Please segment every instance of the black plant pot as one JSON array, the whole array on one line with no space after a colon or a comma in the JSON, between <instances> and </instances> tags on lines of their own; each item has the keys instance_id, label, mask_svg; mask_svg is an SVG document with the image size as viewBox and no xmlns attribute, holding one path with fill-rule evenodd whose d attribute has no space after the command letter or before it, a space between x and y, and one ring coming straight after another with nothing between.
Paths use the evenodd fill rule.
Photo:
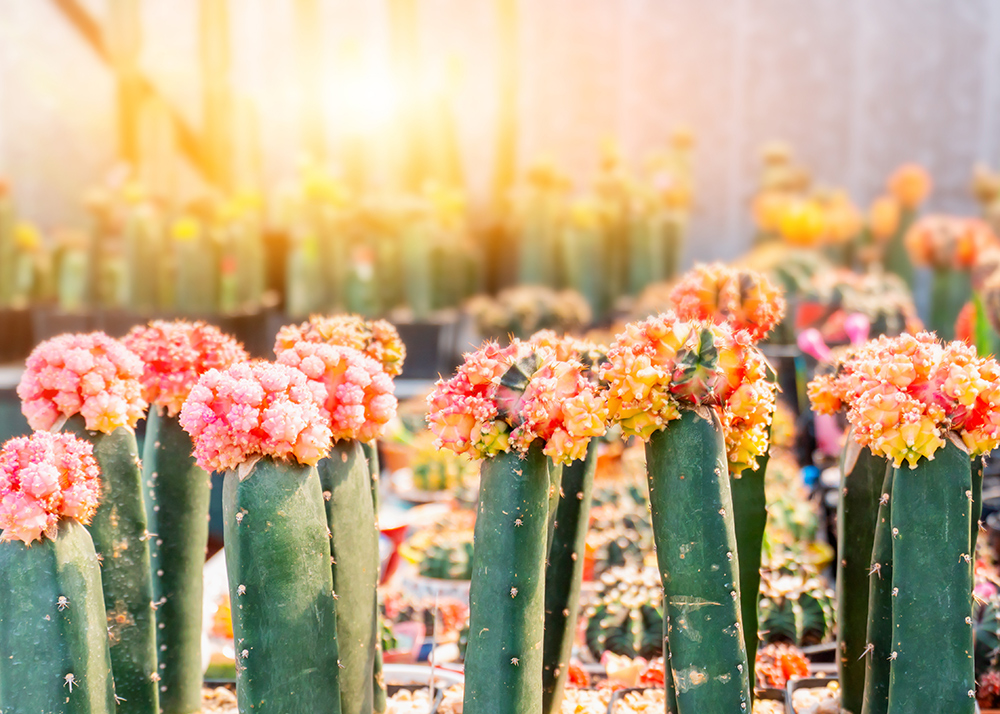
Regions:
<instances>
[{"instance_id":1,"label":"black plant pot","mask_svg":"<svg viewBox=\"0 0 1000 714\"><path fill-rule=\"evenodd\" d=\"M21 362L27 357L34 345L34 342L31 311L27 308L6 308L0 310L0 364Z\"/></svg>"},{"instance_id":2,"label":"black plant pot","mask_svg":"<svg viewBox=\"0 0 1000 714\"><path fill-rule=\"evenodd\" d=\"M88 312L72 313L61 312L58 308L50 306L40 306L31 309L32 338L35 344L64 333L87 333L96 329L97 322L93 314Z\"/></svg>"}]
</instances>

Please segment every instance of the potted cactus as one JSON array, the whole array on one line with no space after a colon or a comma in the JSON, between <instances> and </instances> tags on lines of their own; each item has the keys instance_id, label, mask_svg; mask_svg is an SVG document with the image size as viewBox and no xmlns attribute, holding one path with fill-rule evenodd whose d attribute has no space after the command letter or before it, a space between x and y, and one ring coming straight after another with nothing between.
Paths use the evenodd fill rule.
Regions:
<instances>
[{"instance_id":1,"label":"potted cactus","mask_svg":"<svg viewBox=\"0 0 1000 714\"><path fill-rule=\"evenodd\" d=\"M157 663L149 543L150 537L143 500L139 457L134 428L147 406L141 392L142 361L121 343L100 332L55 337L38 345L29 357L18 388L23 411L32 429L71 432L92 443L102 477L101 502L89 527L102 568L102 583L108 618L112 662L117 694L127 702L118 709L123 712L158 714L159 674Z\"/></svg>"},{"instance_id":2,"label":"potted cactus","mask_svg":"<svg viewBox=\"0 0 1000 714\"><path fill-rule=\"evenodd\" d=\"M700 710L743 711L750 707L749 669L742 627L739 563L729 474L756 468L768 445L768 426L774 406L775 385L768 377L766 363L747 332L735 332L728 325L682 320L670 313L628 325L611 348L602 375L609 382L608 399L611 416L626 435L634 435L646 442L647 470L653 528L665 597L664 642L668 712L683 714Z\"/></svg>"},{"instance_id":3,"label":"potted cactus","mask_svg":"<svg viewBox=\"0 0 1000 714\"><path fill-rule=\"evenodd\" d=\"M926 170L917 164L910 163L902 165L894 171L887 181L888 194L898 207L899 216L895 226L895 231L883 244L883 264L886 270L901 277L912 290L914 286L914 267L910 259L906 246L906 235L916 219L917 212L932 191L932 181Z\"/></svg>"},{"instance_id":4,"label":"potted cactus","mask_svg":"<svg viewBox=\"0 0 1000 714\"><path fill-rule=\"evenodd\" d=\"M492 342L468 356L453 378L440 381L430 396L428 420L442 447L482 458L479 507L475 529L475 544L470 599L471 621L465 669L464 711L468 714L510 714L542 711L543 638L546 541L549 519L549 459L560 465L584 457L590 438L604 434L605 406L577 360L558 360L554 349L515 341L505 349Z\"/></svg>"},{"instance_id":5,"label":"potted cactus","mask_svg":"<svg viewBox=\"0 0 1000 714\"><path fill-rule=\"evenodd\" d=\"M223 498L226 557L236 656L237 695L242 708L262 712L287 713L305 711L337 714L341 711L335 595L331 567L331 548L322 488L315 464L329 452L331 432L322 409L323 393L301 372L287 365L252 362L236 364L224 371L210 370L199 379L181 410L180 424L191 435L198 465L206 471L225 471Z\"/></svg>"},{"instance_id":6,"label":"potted cactus","mask_svg":"<svg viewBox=\"0 0 1000 714\"><path fill-rule=\"evenodd\" d=\"M15 438L3 445L0 455L0 570L8 595L0 600L0 646L5 655L0 659L0 710L12 712L61 711L85 714L114 714L118 705L112 676L100 566L91 537L85 527L97 510L100 487L99 472L92 445L71 435L36 432L29 437Z\"/></svg>"},{"instance_id":7,"label":"potted cactus","mask_svg":"<svg viewBox=\"0 0 1000 714\"><path fill-rule=\"evenodd\" d=\"M142 382L144 399L149 403L142 461L144 500L149 531L153 534L150 544L161 680L160 708L163 714L194 714L201 709L202 665L203 569L209 532L208 516L211 491L211 475L195 463L191 439L181 427L178 419L182 405L200 376L210 369L226 369L249 358L241 346L214 327L201 323L152 321L148 326L135 328L122 340L144 363Z\"/></svg>"}]
</instances>

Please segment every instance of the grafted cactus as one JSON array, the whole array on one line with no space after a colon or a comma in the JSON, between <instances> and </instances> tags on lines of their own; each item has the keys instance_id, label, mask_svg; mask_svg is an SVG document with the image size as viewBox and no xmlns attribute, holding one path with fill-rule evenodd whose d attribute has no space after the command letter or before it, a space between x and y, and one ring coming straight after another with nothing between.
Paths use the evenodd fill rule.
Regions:
<instances>
[{"instance_id":1,"label":"grafted cactus","mask_svg":"<svg viewBox=\"0 0 1000 714\"><path fill-rule=\"evenodd\" d=\"M163 714L192 714L201 710L202 684L203 569L209 532L208 516L211 488L210 474L196 464L190 437L182 429L177 418L185 400L199 377L210 369L223 369L248 359L246 352L236 342L205 323L155 321L144 327L135 327L123 341L145 363L142 376L143 397L151 405L147 420L142 465L145 508L151 537L150 546L156 614L158 654L160 665L160 707Z\"/></svg>"},{"instance_id":2,"label":"grafted cactus","mask_svg":"<svg viewBox=\"0 0 1000 714\"><path fill-rule=\"evenodd\" d=\"M284 365L253 362L237 364L224 371L210 370L201 377L181 410L180 423L193 439L198 465L207 471L224 471L223 516L237 668L237 696L242 710L282 713L305 711L329 714L341 714L335 596L331 566L330 536L323 504L323 490L314 465L328 452L331 433L319 398L302 372ZM261 426L249 433L243 426L249 418Z\"/></svg>"},{"instance_id":3,"label":"grafted cactus","mask_svg":"<svg viewBox=\"0 0 1000 714\"><path fill-rule=\"evenodd\" d=\"M41 343L30 355L18 389L24 413L33 429L63 429L91 442L102 476L101 502L89 528L102 568L102 583L107 614L113 667L117 695L127 701L118 708L123 713L158 714L160 674L157 667L156 644L148 529L141 484L141 469L134 429L146 406L141 389L142 361L119 342L100 332L83 335L63 335Z\"/></svg>"},{"instance_id":4,"label":"grafted cactus","mask_svg":"<svg viewBox=\"0 0 1000 714\"><path fill-rule=\"evenodd\" d=\"M774 403L774 385L767 377L765 363L746 332L734 333L728 325L685 321L670 313L629 325L608 353L610 364L601 372L609 384L608 398L611 415L625 433L645 440L651 513L659 567L665 595L664 645L667 668L668 710L686 714L706 709L717 711L747 711L750 706L749 668L743 639L738 557L729 474L757 466L757 458L766 452L768 427ZM707 603L722 603L719 607L706 608Z\"/></svg>"},{"instance_id":5,"label":"grafted cactus","mask_svg":"<svg viewBox=\"0 0 1000 714\"><path fill-rule=\"evenodd\" d=\"M549 460L562 464L585 456L590 438L604 434L605 407L584 375L584 365L574 360L560 360L552 348L515 341L505 350L491 343L469 356L452 379L439 382L429 399L428 422L443 447L483 458L470 600L471 618L466 664L465 713L470 714L510 714L542 711L542 651L544 612L545 546L548 526Z\"/></svg>"},{"instance_id":6,"label":"grafted cactus","mask_svg":"<svg viewBox=\"0 0 1000 714\"><path fill-rule=\"evenodd\" d=\"M112 674L99 560L84 524L90 521L97 508L100 482L92 445L71 435L36 432L31 436L10 440L0 451L0 571L7 593L0 601L0 647L5 655L0 658L0 710L7 712L65 712L69 714L115 714L116 698Z\"/></svg>"}]
</instances>

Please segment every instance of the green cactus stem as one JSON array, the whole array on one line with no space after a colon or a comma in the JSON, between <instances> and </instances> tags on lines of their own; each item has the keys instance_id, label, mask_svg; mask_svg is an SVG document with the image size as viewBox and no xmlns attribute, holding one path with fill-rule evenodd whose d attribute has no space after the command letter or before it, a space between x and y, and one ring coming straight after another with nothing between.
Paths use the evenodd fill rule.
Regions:
<instances>
[{"instance_id":1,"label":"green cactus stem","mask_svg":"<svg viewBox=\"0 0 1000 714\"><path fill-rule=\"evenodd\" d=\"M983 503L982 496L984 469L984 457L980 457L973 460L971 473L972 481L972 506L970 532L970 553L975 553L979 533L982 528L982 520L981 522Z\"/></svg>"},{"instance_id":2,"label":"green cactus stem","mask_svg":"<svg viewBox=\"0 0 1000 714\"><path fill-rule=\"evenodd\" d=\"M157 266L162 259L162 235L161 222L152 205L147 203L129 207L124 220L123 233L126 267L125 279L128 307L135 310L148 312L158 308L159 291Z\"/></svg>"},{"instance_id":3,"label":"green cactus stem","mask_svg":"<svg viewBox=\"0 0 1000 714\"><path fill-rule=\"evenodd\" d=\"M382 637L377 637L376 642L376 648L373 666L373 714L384 714L387 708L387 694L383 674L383 654ZM371 495L375 520L376 529L378 532L379 496L379 486L380 466L376 442L363 442L361 446L366 459L369 473ZM381 578L381 558L376 547L376 567L377 577ZM381 613L377 611L376 620L379 633L383 631Z\"/></svg>"},{"instance_id":4,"label":"green cactus stem","mask_svg":"<svg viewBox=\"0 0 1000 714\"><path fill-rule=\"evenodd\" d=\"M730 486L733 505L733 520L738 550L743 634L749 669L749 682L755 682L755 657L758 645L758 603L760 595L760 572L764 534L767 518L766 499L764 482L770 451L758 458L758 468L730 476Z\"/></svg>"},{"instance_id":5,"label":"green cactus stem","mask_svg":"<svg viewBox=\"0 0 1000 714\"><path fill-rule=\"evenodd\" d=\"M915 469L898 472L893 484L891 519L893 566L892 632L888 700L888 714L940 711L952 714L973 714L975 702L972 613L972 554L969 547L972 495L970 458L962 448L950 440L929 460L921 460Z\"/></svg>"},{"instance_id":6,"label":"green cactus stem","mask_svg":"<svg viewBox=\"0 0 1000 714\"><path fill-rule=\"evenodd\" d=\"M604 293L604 270L602 252L602 236L600 226L593 221L583 220L576 220L563 227L561 235L561 253L564 266L566 286L577 291L585 298L594 314L600 314L606 303L606 297ZM590 210L588 206L578 210Z\"/></svg>"},{"instance_id":7,"label":"green cactus stem","mask_svg":"<svg viewBox=\"0 0 1000 714\"><path fill-rule=\"evenodd\" d=\"M526 455L505 452L484 461L481 469L480 504L475 526L474 566L470 592L470 632L465 664L464 714L517 714L542 711L542 650L544 613L545 543L549 479L541 442L535 442Z\"/></svg>"},{"instance_id":8,"label":"green cactus stem","mask_svg":"<svg viewBox=\"0 0 1000 714\"><path fill-rule=\"evenodd\" d=\"M9 307L14 303L16 295L16 271L19 251L16 241L16 221L13 201L5 185L0 181L0 307Z\"/></svg>"},{"instance_id":9,"label":"green cactus stem","mask_svg":"<svg viewBox=\"0 0 1000 714\"><path fill-rule=\"evenodd\" d=\"M558 520L558 508L561 498L563 473L564 469L563 465L554 463L550 460L548 464L549 485L548 494L548 522L546 540L546 553L551 554L554 535Z\"/></svg>"},{"instance_id":10,"label":"green cactus stem","mask_svg":"<svg viewBox=\"0 0 1000 714\"><path fill-rule=\"evenodd\" d=\"M892 577L893 555L892 551L891 516L893 485L897 471L889 464L886 469L880 494L869 574L869 586L867 640L865 656L865 682L861 714L886 714L888 707L888 693L890 665L889 657L892 650Z\"/></svg>"},{"instance_id":11,"label":"green cactus stem","mask_svg":"<svg viewBox=\"0 0 1000 714\"><path fill-rule=\"evenodd\" d=\"M242 480L236 471L226 472L223 490L223 521L237 663L237 695L241 711L265 714L337 714L341 712L334 595L329 538L320 480L315 468L278 462L266 456L251 467Z\"/></svg>"},{"instance_id":12,"label":"green cactus stem","mask_svg":"<svg viewBox=\"0 0 1000 714\"><path fill-rule=\"evenodd\" d=\"M157 607L156 614L160 681L160 707L163 714L196 714L202 710L202 673L203 570L209 533L208 517L211 494L211 476L195 464L189 435L179 426L177 417L169 417L153 406L148 416L143 454L143 476L145 503L149 529L154 535L150 539L150 552L153 574L153 594Z\"/></svg>"},{"instance_id":13,"label":"green cactus stem","mask_svg":"<svg viewBox=\"0 0 1000 714\"><path fill-rule=\"evenodd\" d=\"M115 714L116 707L100 569L90 534L74 519L62 519L54 540L45 539L28 547L19 541L0 543L0 579L4 584L5 595L0 600L0 711L12 713L47 712L66 714Z\"/></svg>"},{"instance_id":14,"label":"green cactus stem","mask_svg":"<svg viewBox=\"0 0 1000 714\"><path fill-rule=\"evenodd\" d=\"M972 296L971 279L968 271L949 268L936 268L933 273L931 291L929 329L935 331L942 340L949 341L955 339L955 324L962 309Z\"/></svg>"},{"instance_id":15,"label":"green cactus stem","mask_svg":"<svg viewBox=\"0 0 1000 714\"><path fill-rule=\"evenodd\" d=\"M914 286L915 270L905 245L905 236L916 217L915 212L911 209L904 208L901 212L899 224L895 233L890 239L886 247L884 262L884 267L887 272L894 273L904 280L912 292Z\"/></svg>"},{"instance_id":16,"label":"green cactus stem","mask_svg":"<svg viewBox=\"0 0 1000 714\"><path fill-rule=\"evenodd\" d=\"M598 445L596 440L591 440L585 457L561 468L561 485L556 486L557 494L560 487L564 496L558 499L555 517L550 519L554 526L548 553L548 562L545 573L545 617L543 651L543 713L555 714L561 711L563 694L568 676L568 669L575 633L583 574L585 543L588 529Z\"/></svg>"},{"instance_id":17,"label":"green cactus stem","mask_svg":"<svg viewBox=\"0 0 1000 714\"><path fill-rule=\"evenodd\" d=\"M690 410L651 437L646 446L648 485L657 558L664 591L664 628L679 714L714 712L748 712L751 705L749 671L741 621L739 569L727 460L722 428L716 413Z\"/></svg>"},{"instance_id":18,"label":"green cactus stem","mask_svg":"<svg viewBox=\"0 0 1000 714\"><path fill-rule=\"evenodd\" d=\"M840 498L837 515L837 631L838 671L841 685L842 707L848 711L860 714L864 697L866 670L865 653L868 642L868 607L871 560L881 493L887 470L891 468L884 457L876 456L868 449L857 444L852 434L848 434L841 462Z\"/></svg>"},{"instance_id":19,"label":"green cactus stem","mask_svg":"<svg viewBox=\"0 0 1000 714\"><path fill-rule=\"evenodd\" d=\"M342 440L333 445L329 456L317 465L326 506L327 523L332 534L332 578L337 600L337 638L341 668L339 673L342 714L369 714L373 709L373 669L378 637L377 617L378 549L378 536L372 499L369 467L360 442L352 440Z\"/></svg>"},{"instance_id":20,"label":"green cactus stem","mask_svg":"<svg viewBox=\"0 0 1000 714\"><path fill-rule=\"evenodd\" d=\"M82 416L76 415L67 420L64 429L92 443L95 457L102 474L101 503L89 528L102 567L101 572L116 693L123 701L118 708L119 714L158 714L160 674L157 667L156 636L148 530L143 498L140 461L134 431L123 426L108 434L86 430Z\"/></svg>"},{"instance_id":21,"label":"green cactus stem","mask_svg":"<svg viewBox=\"0 0 1000 714\"><path fill-rule=\"evenodd\" d=\"M402 258L404 291L406 304L412 311L415 320L425 320L430 316L433 306L433 293L431 251L431 231L429 223L430 219L425 216L421 216L412 221L402 232L400 239L400 249Z\"/></svg>"}]
</instances>

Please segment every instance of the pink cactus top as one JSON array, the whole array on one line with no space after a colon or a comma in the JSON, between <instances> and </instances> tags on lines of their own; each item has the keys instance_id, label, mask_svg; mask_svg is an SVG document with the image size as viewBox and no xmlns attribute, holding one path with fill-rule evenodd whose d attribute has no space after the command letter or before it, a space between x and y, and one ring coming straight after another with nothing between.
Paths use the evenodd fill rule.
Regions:
<instances>
[{"instance_id":1,"label":"pink cactus top","mask_svg":"<svg viewBox=\"0 0 1000 714\"><path fill-rule=\"evenodd\" d=\"M297 368L321 386L324 395L322 406L329 419L333 441L348 440L371 441L381 436L387 423L395 416L397 404L392 380L377 361L352 348L305 341L300 341L278 352L277 363Z\"/></svg>"},{"instance_id":2,"label":"pink cactus top","mask_svg":"<svg viewBox=\"0 0 1000 714\"><path fill-rule=\"evenodd\" d=\"M120 342L101 332L87 334L66 334L41 342L29 356L17 392L22 401L22 409L32 429L49 430L66 418L79 414L83 416L88 430L109 433L122 426L133 428L144 413L147 405L142 395L141 379L143 371L143 362Z\"/></svg>"},{"instance_id":3,"label":"pink cactus top","mask_svg":"<svg viewBox=\"0 0 1000 714\"><path fill-rule=\"evenodd\" d=\"M190 391L201 375L211 369L225 369L232 365L250 359L240 343L213 326L202 322L178 321L152 321L146 326L134 327L123 341L128 348L141 358L145 366L142 377L143 395L147 402L164 408L170 417L178 415Z\"/></svg>"},{"instance_id":4,"label":"pink cactus top","mask_svg":"<svg viewBox=\"0 0 1000 714\"><path fill-rule=\"evenodd\" d=\"M291 348L300 341L305 341L353 348L360 351L380 364L383 370L392 378L401 374L406 355L406 350L397 330L392 324L384 320L371 321L355 315L340 315L328 317L315 315L302 324L282 327L277 336L274 350L276 354Z\"/></svg>"},{"instance_id":5,"label":"pink cactus top","mask_svg":"<svg viewBox=\"0 0 1000 714\"><path fill-rule=\"evenodd\" d=\"M897 468L905 462L915 469L921 458L932 458L951 434L957 437L972 456L988 453L1000 444L1000 414L995 405L1000 404L1000 365L994 360L978 356L974 348L960 341L942 344L932 332L890 338L882 337L859 349L841 375L826 383L829 403L818 400L822 409L838 402L848 407L848 418L854 429L855 439L874 453L891 459ZM810 390L822 394L823 385Z\"/></svg>"},{"instance_id":6,"label":"pink cactus top","mask_svg":"<svg viewBox=\"0 0 1000 714\"><path fill-rule=\"evenodd\" d=\"M747 330L756 341L764 338L784 318L785 304L782 292L763 275L752 270L715 263L710 265L700 264L684 275L672 291L670 297L679 318L689 320L710 320L718 322L728 322L735 330Z\"/></svg>"},{"instance_id":7,"label":"pink cactus top","mask_svg":"<svg viewBox=\"0 0 1000 714\"><path fill-rule=\"evenodd\" d=\"M309 380L304 373L287 365L257 361L236 364L223 371L214 369L207 371L192 389L180 413L180 424L192 438L196 460L204 470L222 471L236 468L263 456L294 460L302 464L315 464L329 452L331 432L321 404L325 396L321 384Z\"/></svg>"},{"instance_id":8,"label":"pink cactus top","mask_svg":"<svg viewBox=\"0 0 1000 714\"><path fill-rule=\"evenodd\" d=\"M38 430L30 436L15 438L5 443L0 451L0 527L3 531L0 541L20 540L28 545L43 537L54 538L59 520L64 517L76 519L85 524L90 522L98 506L100 489L99 470L91 444L68 433L58 434Z\"/></svg>"},{"instance_id":9,"label":"pink cactus top","mask_svg":"<svg viewBox=\"0 0 1000 714\"><path fill-rule=\"evenodd\" d=\"M439 381L429 398L428 421L440 447L478 458L487 458L504 451L526 452L538 438L544 442L544 453L560 464L583 458L591 438L604 434L607 408L595 385L585 378L583 365L575 360L559 360L553 348L516 341L505 349L492 342L468 356L451 379Z\"/></svg>"},{"instance_id":10,"label":"pink cactus top","mask_svg":"<svg viewBox=\"0 0 1000 714\"><path fill-rule=\"evenodd\" d=\"M620 424L625 435L635 435L646 441L673 420L680 418L682 409L707 406L717 409L725 432L730 468L734 474L757 466L757 457L767 451L768 429L774 409L776 387L768 378L766 362L747 331L735 331L727 324L682 320L671 312L627 325L608 352L608 362L601 371L608 384L608 403L611 419Z\"/></svg>"}]
</instances>

